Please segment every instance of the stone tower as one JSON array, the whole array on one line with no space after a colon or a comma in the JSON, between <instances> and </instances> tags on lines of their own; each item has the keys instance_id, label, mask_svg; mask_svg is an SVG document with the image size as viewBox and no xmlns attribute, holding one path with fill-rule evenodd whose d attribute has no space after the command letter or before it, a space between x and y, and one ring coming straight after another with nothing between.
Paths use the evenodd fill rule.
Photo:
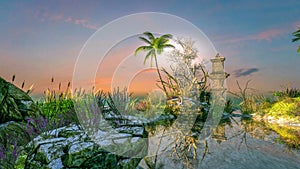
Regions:
<instances>
[{"instance_id":1,"label":"stone tower","mask_svg":"<svg viewBox=\"0 0 300 169\"><path fill-rule=\"evenodd\" d=\"M230 75L224 71L224 64L225 58L220 56L221 55L217 54L216 57L211 59L212 65L212 71L209 76L209 77L211 80L211 88L212 92L216 92L218 93L223 92L221 93L225 92L226 88L224 86L224 80Z\"/></svg>"},{"instance_id":2,"label":"stone tower","mask_svg":"<svg viewBox=\"0 0 300 169\"><path fill-rule=\"evenodd\" d=\"M226 101L225 94L226 89L224 85L224 83L225 79L230 75L224 71L224 64L225 58L220 56L218 53L214 58L211 59L212 65L212 72L208 75L211 80L211 89L210 108L208 116L206 120L205 125L202 131L201 137L203 138L207 138L208 137L215 132L216 127L218 126L223 114L224 109Z\"/></svg>"}]
</instances>

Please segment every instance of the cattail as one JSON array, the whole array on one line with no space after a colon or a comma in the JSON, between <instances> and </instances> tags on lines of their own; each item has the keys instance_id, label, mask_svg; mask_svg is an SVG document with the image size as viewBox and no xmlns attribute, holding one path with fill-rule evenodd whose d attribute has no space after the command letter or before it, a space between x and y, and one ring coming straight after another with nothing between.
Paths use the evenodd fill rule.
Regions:
<instances>
[{"instance_id":1,"label":"cattail","mask_svg":"<svg viewBox=\"0 0 300 169\"><path fill-rule=\"evenodd\" d=\"M12 84L14 82L15 78L15 73L12 78Z\"/></svg>"},{"instance_id":2,"label":"cattail","mask_svg":"<svg viewBox=\"0 0 300 169\"><path fill-rule=\"evenodd\" d=\"M23 89L25 84L25 80L24 80L21 86L22 90Z\"/></svg>"},{"instance_id":3,"label":"cattail","mask_svg":"<svg viewBox=\"0 0 300 169\"><path fill-rule=\"evenodd\" d=\"M31 92L33 88L34 84L33 84L28 88L27 93L27 94Z\"/></svg>"},{"instance_id":4,"label":"cattail","mask_svg":"<svg viewBox=\"0 0 300 169\"><path fill-rule=\"evenodd\" d=\"M68 89L70 86L70 82L68 82L68 87L67 85Z\"/></svg>"},{"instance_id":5,"label":"cattail","mask_svg":"<svg viewBox=\"0 0 300 169\"><path fill-rule=\"evenodd\" d=\"M54 82L54 78L52 76L51 80L52 84Z\"/></svg>"},{"instance_id":6,"label":"cattail","mask_svg":"<svg viewBox=\"0 0 300 169\"><path fill-rule=\"evenodd\" d=\"M59 84L59 92L61 88L61 81Z\"/></svg>"}]
</instances>

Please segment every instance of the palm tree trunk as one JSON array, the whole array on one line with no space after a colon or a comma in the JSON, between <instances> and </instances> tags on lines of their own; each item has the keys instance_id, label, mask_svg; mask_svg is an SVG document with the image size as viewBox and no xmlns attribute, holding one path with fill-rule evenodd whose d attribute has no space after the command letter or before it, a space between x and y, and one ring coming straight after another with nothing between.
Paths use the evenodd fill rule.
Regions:
<instances>
[{"instance_id":1,"label":"palm tree trunk","mask_svg":"<svg viewBox=\"0 0 300 169\"><path fill-rule=\"evenodd\" d=\"M168 94L164 84L163 81L162 77L160 73L157 60L156 55L154 55L156 67L157 68L157 72L159 76L159 78L161 82L162 86L167 98L168 98Z\"/></svg>"}]
</instances>

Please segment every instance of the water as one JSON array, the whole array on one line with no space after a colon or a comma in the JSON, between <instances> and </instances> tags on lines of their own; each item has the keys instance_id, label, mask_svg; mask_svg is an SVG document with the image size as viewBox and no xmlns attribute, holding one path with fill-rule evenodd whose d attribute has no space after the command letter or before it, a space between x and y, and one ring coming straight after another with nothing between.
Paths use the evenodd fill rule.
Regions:
<instances>
[{"instance_id":1,"label":"water","mask_svg":"<svg viewBox=\"0 0 300 169\"><path fill-rule=\"evenodd\" d=\"M188 151L189 145L194 141L186 141L185 143L189 142L185 151L180 151L180 145L177 149L179 153L179 157L178 158L175 152L171 158L170 155L174 150L175 144L178 143L179 138L184 141L182 134L181 137L177 137L176 129L169 128L163 132L162 127L155 135L164 135L161 141L158 152L160 152L157 159L157 164L161 164L165 168L174 168L178 169L183 168L212 169L210 168L231 169L300 169L300 151L296 148L291 148L285 143L280 143L280 136L275 132L266 127L263 123L242 121L239 117L235 117L228 123L219 126L216 132L206 140L195 139L196 150L191 144L190 151ZM153 156L151 161L154 161L157 146L160 140L161 139L153 137L149 139L149 156ZM141 167L148 168L143 160L140 164ZM187 152L181 154L179 152ZM194 154L196 155L194 159Z\"/></svg>"}]
</instances>

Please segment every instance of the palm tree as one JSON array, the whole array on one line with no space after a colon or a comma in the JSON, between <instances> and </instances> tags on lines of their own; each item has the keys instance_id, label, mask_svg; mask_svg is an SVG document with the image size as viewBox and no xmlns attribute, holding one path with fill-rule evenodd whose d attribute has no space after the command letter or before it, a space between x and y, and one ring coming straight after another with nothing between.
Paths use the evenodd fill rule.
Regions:
<instances>
[{"instance_id":1,"label":"palm tree","mask_svg":"<svg viewBox=\"0 0 300 169\"><path fill-rule=\"evenodd\" d=\"M136 56L138 52L143 51L147 52L147 53L144 60L144 65L149 58L149 56L151 60L150 63L152 67L153 59L154 58L157 71L158 75L164 91L166 94L167 97L168 95L168 94L161 75L158 65L157 58L157 54L160 55L166 47L167 48L175 48L173 45L169 44L169 40L173 37L172 36L171 34L166 34L159 37L155 37L152 33L148 32L146 32L142 33L146 36L147 36L147 38L143 37L140 37L138 38L147 44L147 46L141 46L136 49L134 55Z\"/></svg>"},{"instance_id":2,"label":"palm tree","mask_svg":"<svg viewBox=\"0 0 300 169\"><path fill-rule=\"evenodd\" d=\"M295 37L296 38L292 39L292 42L295 42L300 40L300 27L297 31L293 32L293 34ZM298 52L300 53L300 44L297 51Z\"/></svg>"}]
</instances>

